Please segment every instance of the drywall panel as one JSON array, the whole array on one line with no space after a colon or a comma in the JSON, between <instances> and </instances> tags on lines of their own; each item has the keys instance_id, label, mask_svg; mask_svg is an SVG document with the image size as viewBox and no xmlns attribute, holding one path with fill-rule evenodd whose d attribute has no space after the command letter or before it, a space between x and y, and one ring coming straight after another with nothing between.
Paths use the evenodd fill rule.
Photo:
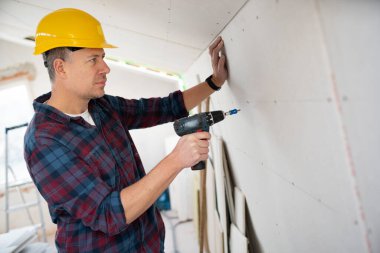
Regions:
<instances>
[{"instance_id":1,"label":"drywall panel","mask_svg":"<svg viewBox=\"0 0 380 253\"><path fill-rule=\"evenodd\" d=\"M210 253L217 253L216 248L215 250L216 240L220 239L222 242L222 238L217 236L216 231L216 227L214 223L215 223L214 214L216 206L216 201L215 178L215 173L214 169L210 160L207 160L206 179L206 195L207 203L206 201L207 215L207 236L209 248ZM218 243L221 244L223 243Z\"/></svg>"},{"instance_id":2,"label":"drywall panel","mask_svg":"<svg viewBox=\"0 0 380 253\"><path fill-rule=\"evenodd\" d=\"M357 190L356 200L363 214L362 218L363 232L368 241L368 245L372 252L380 252L380 206L376 200L380 190L380 185L377 180L380 176L379 166L380 162L379 152L380 148L380 122L378 110L379 104L380 84L379 86L380 74L379 70L380 64L380 35L379 31L380 25L380 1L319 1L320 16L326 43L333 81L336 88L337 102L341 109L340 114L341 125L345 135L346 154L350 162L349 166L352 173L354 186Z\"/></svg>"},{"instance_id":3,"label":"drywall panel","mask_svg":"<svg viewBox=\"0 0 380 253\"><path fill-rule=\"evenodd\" d=\"M246 218L245 217L245 197L244 195L239 188L235 186L234 189L234 197L235 211L236 227L244 236L246 231L245 226L246 225L245 222Z\"/></svg>"},{"instance_id":4,"label":"drywall panel","mask_svg":"<svg viewBox=\"0 0 380 253\"><path fill-rule=\"evenodd\" d=\"M231 224L230 235L230 242L231 252L235 252L246 253L248 252L248 241L247 239L239 230L234 224Z\"/></svg>"},{"instance_id":5,"label":"drywall panel","mask_svg":"<svg viewBox=\"0 0 380 253\"><path fill-rule=\"evenodd\" d=\"M227 216L226 190L225 176L223 162L223 146L222 139L218 138L214 138L212 141L215 148L213 151L214 152L213 163L215 171L215 176L216 198L216 202L217 202L216 206L220 221L223 232L224 252L228 252L228 243L227 230L229 226Z\"/></svg>"},{"instance_id":6,"label":"drywall panel","mask_svg":"<svg viewBox=\"0 0 380 253\"><path fill-rule=\"evenodd\" d=\"M351 54L349 47L343 53L326 43L326 37L335 43L334 30L327 34L322 27L331 25L336 11L329 9L340 3L340 12L356 9L351 4L346 6L345 1L336 1L330 5L326 2L308 1L249 1L224 30L221 34L224 38L230 76L222 90L212 95L211 108L225 110L241 107L242 112L212 127L212 131L223 138L235 182L245 195L250 216L255 234L248 235L257 252L375 252L375 239L371 241L372 251L367 242L366 226L361 218L362 212L356 192L362 192L360 180L355 181L347 154L347 136L342 124L364 135L375 133L375 141L349 143L354 151L358 144L357 157L360 151L378 151L378 120L369 121L378 106L375 100L368 101L363 99L360 106L351 105L345 109L361 115L361 110L368 110L363 117L371 126L362 125L354 119L350 121L342 117L336 93L341 88L334 85L331 72L330 51L335 51L335 57L344 62L346 58L340 58L342 54ZM206 50L185 75L188 86L194 83L197 75L204 80L211 72L209 55ZM363 192L368 192L369 209L379 216L374 208L376 188L369 186ZM366 18L367 33L375 33L376 19ZM342 68L340 72L345 79L347 72L352 72L362 63L353 61L350 69ZM363 184L377 174L369 169L362 172ZM369 80L379 80L374 72L365 71ZM364 96L374 97L375 86L371 86ZM375 13L358 12L358 19L364 15L374 17ZM378 167L380 162L373 157L371 166ZM371 48L379 48L370 42ZM371 64L379 65L374 59ZM326 20L323 15L331 15ZM366 160L366 155L359 159ZM348 28L344 34L348 36Z\"/></svg>"}]
</instances>

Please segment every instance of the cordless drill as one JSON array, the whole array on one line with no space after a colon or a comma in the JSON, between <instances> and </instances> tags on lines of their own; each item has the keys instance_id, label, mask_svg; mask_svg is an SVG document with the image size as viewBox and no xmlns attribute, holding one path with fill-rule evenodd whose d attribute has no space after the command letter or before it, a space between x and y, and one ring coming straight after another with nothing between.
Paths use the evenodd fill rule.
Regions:
<instances>
[{"instance_id":1,"label":"cordless drill","mask_svg":"<svg viewBox=\"0 0 380 253\"><path fill-rule=\"evenodd\" d=\"M177 135L181 136L197 132L205 131L209 132L209 127L216 123L220 122L220 121L224 120L225 116L234 114L238 113L239 109L234 109L227 112L224 112L220 110L216 111L206 112L201 113L179 119L174 122L174 129ZM201 170L205 168L205 161L201 161L190 169L195 170Z\"/></svg>"}]
</instances>

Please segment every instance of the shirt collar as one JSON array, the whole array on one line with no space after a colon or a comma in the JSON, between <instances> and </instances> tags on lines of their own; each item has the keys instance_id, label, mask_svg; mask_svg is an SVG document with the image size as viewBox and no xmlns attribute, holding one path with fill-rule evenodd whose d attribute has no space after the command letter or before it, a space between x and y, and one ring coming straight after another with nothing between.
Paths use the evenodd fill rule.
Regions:
<instances>
[{"instance_id":1,"label":"shirt collar","mask_svg":"<svg viewBox=\"0 0 380 253\"><path fill-rule=\"evenodd\" d=\"M39 112L44 114L48 117L64 124L68 124L70 122L71 118L67 115L55 108L47 104L43 104L48 100L49 100L51 96L51 91L47 93L42 95L38 97L34 100L33 105L35 112L37 113Z\"/></svg>"},{"instance_id":2,"label":"shirt collar","mask_svg":"<svg viewBox=\"0 0 380 253\"><path fill-rule=\"evenodd\" d=\"M51 92L42 95L36 98L33 103L33 106L36 113L40 112L55 120L64 124L68 124L73 118L53 107L48 105L44 103L51 98ZM91 99L88 106L88 110L91 115L96 117L96 115L98 111L96 107L96 99ZM95 121L95 117L93 120Z\"/></svg>"}]
</instances>

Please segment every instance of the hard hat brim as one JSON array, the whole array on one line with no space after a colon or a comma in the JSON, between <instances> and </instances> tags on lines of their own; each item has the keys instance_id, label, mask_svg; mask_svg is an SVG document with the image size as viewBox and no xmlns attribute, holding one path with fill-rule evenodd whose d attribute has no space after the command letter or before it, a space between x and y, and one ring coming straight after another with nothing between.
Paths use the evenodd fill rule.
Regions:
<instances>
[{"instance_id":1,"label":"hard hat brim","mask_svg":"<svg viewBox=\"0 0 380 253\"><path fill-rule=\"evenodd\" d=\"M37 55L38 55L55 48L62 47L69 47L67 43L61 43L61 45L54 43L54 45L48 46L50 45L45 45L42 47L35 47L34 53L32 54ZM108 43L103 43L105 44L99 45L89 46L88 43L84 43L83 46L81 43L77 43L74 45L70 45L70 47L74 47L93 48L118 48L118 47Z\"/></svg>"}]
</instances>

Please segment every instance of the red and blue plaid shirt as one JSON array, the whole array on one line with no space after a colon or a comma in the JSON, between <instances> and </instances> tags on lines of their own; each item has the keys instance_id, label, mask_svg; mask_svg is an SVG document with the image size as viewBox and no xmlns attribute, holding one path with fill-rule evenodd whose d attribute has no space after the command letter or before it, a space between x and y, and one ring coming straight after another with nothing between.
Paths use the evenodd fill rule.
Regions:
<instances>
[{"instance_id":1,"label":"red and blue plaid shirt","mask_svg":"<svg viewBox=\"0 0 380 253\"><path fill-rule=\"evenodd\" d=\"M25 137L25 159L31 176L40 192L48 204L52 221L57 224L56 245L59 252L164 252L164 243L165 231L163 222L158 210L154 205L131 224L126 224L125 214L120 199L120 191L144 177L145 172L138 153L129 133L131 129L150 127L172 121L188 115L184 103L181 91L177 91L164 98L156 98L132 100L106 95L101 98L90 100L88 108L96 126L90 125L80 117L71 117L44 103L50 96L50 92L36 99L33 104L35 110L35 114L27 130Z\"/></svg>"}]
</instances>

